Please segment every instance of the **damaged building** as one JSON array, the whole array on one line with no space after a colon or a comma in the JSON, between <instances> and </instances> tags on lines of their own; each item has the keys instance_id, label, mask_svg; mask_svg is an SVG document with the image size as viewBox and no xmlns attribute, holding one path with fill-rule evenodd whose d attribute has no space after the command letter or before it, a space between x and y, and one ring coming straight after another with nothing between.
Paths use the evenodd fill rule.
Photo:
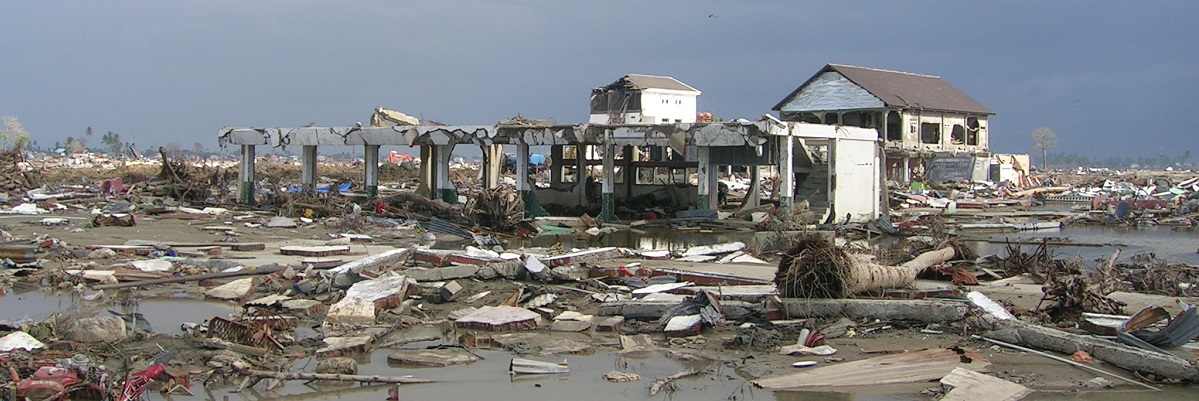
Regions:
<instances>
[{"instance_id":1,"label":"damaged building","mask_svg":"<svg viewBox=\"0 0 1199 401\"><path fill-rule=\"evenodd\" d=\"M452 125L387 124L383 126L248 128L225 127L218 134L220 144L241 147L240 202L253 203L255 146L302 146L302 189L312 191L315 185L318 146L355 146L364 149L366 195L374 198L378 193L379 148L388 145L421 147L421 195L459 204L458 192L449 175L450 158L456 146L480 146L484 155L482 187L493 188L500 185L502 147L515 147L515 185L525 202L527 215L535 215L543 206L558 205L560 210L582 210L599 215L602 221L632 218L649 209L712 211L720 207L719 176L733 169L743 171L751 185L741 207L772 203L786 209L801 199L820 221L861 221L877 217L882 209L882 154L877 144L878 132L857 126L785 122L768 115L754 121L711 122L710 114L695 112L698 90L671 77L628 74L614 83L592 90L590 123L562 124L542 120L512 119L492 125ZM548 147L549 182L533 183L529 175L530 147Z\"/></svg>"},{"instance_id":2,"label":"damaged building","mask_svg":"<svg viewBox=\"0 0 1199 401\"><path fill-rule=\"evenodd\" d=\"M784 121L839 125L875 129L883 140L886 158L886 170L890 179L905 183L917 178L937 181L986 180L990 163L988 119L995 113L938 76L835 64L828 64L788 95L773 108Z\"/></svg>"}]
</instances>

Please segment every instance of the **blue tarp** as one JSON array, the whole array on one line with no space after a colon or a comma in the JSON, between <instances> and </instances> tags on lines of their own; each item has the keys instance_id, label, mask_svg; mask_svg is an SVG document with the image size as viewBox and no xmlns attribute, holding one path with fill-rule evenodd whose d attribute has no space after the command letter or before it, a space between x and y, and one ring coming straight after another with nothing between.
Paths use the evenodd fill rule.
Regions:
<instances>
[{"instance_id":1,"label":"blue tarp","mask_svg":"<svg viewBox=\"0 0 1199 401\"><path fill-rule=\"evenodd\" d=\"M302 192L302 187L295 185L290 185L285 187L285 192ZM345 183L338 185L338 192L343 192L348 190L352 187L352 183ZM316 192L321 193L325 193L329 192L330 186L325 186L321 187L319 185L316 189Z\"/></svg>"}]
</instances>

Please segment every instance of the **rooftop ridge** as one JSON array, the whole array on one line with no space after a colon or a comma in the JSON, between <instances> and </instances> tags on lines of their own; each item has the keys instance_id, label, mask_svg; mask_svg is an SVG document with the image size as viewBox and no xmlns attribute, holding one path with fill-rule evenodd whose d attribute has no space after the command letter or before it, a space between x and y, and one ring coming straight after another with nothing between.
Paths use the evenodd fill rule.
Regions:
<instances>
[{"instance_id":1,"label":"rooftop ridge","mask_svg":"<svg viewBox=\"0 0 1199 401\"><path fill-rule=\"evenodd\" d=\"M931 78L935 78L940 79L940 76L924 74L893 70L859 66L844 64L838 64L830 63L829 66L841 67L845 67L869 70L883 72L901 74L922 77Z\"/></svg>"}]
</instances>

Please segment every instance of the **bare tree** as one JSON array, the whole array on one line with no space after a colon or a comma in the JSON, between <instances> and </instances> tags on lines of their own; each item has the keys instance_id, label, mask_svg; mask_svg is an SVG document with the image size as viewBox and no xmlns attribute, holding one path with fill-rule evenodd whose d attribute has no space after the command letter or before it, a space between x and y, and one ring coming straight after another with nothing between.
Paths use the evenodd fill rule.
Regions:
<instances>
[{"instance_id":1,"label":"bare tree","mask_svg":"<svg viewBox=\"0 0 1199 401\"><path fill-rule=\"evenodd\" d=\"M1043 159L1043 169L1047 171L1049 169L1047 159L1047 150L1056 147L1058 140L1055 133L1049 128L1045 127L1034 130L1031 134L1034 148L1041 151Z\"/></svg>"},{"instance_id":2,"label":"bare tree","mask_svg":"<svg viewBox=\"0 0 1199 401\"><path fill-rule=\"evenodd\" d=\"M12 145L12 149L22 150L27 147L31 139L30 134L25 131L19 121L16 117L3 117L3 131L0 131L0 138L3 142L3 147L8 150L10 142Z\"/></svg>"}]
</instances>

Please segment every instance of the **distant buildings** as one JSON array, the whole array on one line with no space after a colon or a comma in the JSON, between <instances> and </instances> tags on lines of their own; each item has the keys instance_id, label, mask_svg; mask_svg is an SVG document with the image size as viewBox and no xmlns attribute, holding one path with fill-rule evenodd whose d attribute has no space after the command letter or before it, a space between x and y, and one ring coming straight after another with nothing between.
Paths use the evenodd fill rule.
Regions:
<instances>
[{"instance_id":1,"label":"distant buildings","mask_svg":"<svg viewBox=\"0 0 1199 401\"><path fill-rule=\"evenodd\" d=\"M595 88L591 91L589 124L654 124L691 123L696 121L697 98L702 92L672 77L635 74L629 74L606 86Z\"/></svg>"},{"instance_id":2,"label":"distant buildings","mask_svg":"<svg viewBox=\"0 0 1199 401\"><path fill-rule=\"evenodd\" d=\"M986 180L990 156L989 149L988 118L995 113L937 76L835 64L828 64L773 107L784 121L842 125L876 129L883 140L888 174L892 178L907 183L915 173L931 180Z\"/></svg>"}]
</instances>

